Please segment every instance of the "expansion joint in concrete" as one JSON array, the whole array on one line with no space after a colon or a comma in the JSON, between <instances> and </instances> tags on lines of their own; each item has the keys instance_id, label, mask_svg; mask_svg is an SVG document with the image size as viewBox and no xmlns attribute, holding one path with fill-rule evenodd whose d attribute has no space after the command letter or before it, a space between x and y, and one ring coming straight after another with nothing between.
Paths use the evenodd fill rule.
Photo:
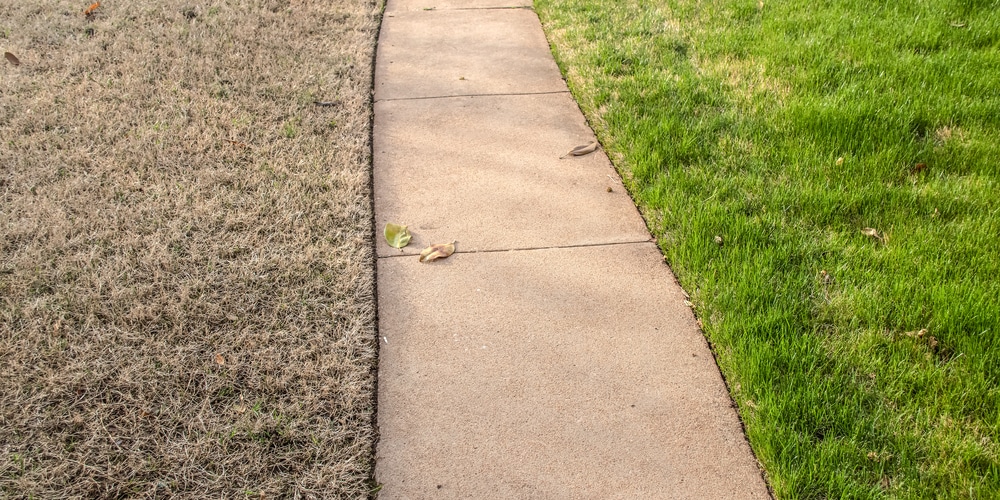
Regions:
<instances>
[{"instance_id":1,"label":"expansion joint in concrete","mask_svg":"<svg viewBox=\"0 0 1000 500\"><path fill-rule=\"evenodd\" d=\"M558 245L531 247L523 247L496 249L465 251L456 250L453 255L466 254L500 253L533 251L599 247L642 244L656 242L651 238L640 240L616 242L607 242L587 244ZM404 257L413 257L417 255L413 254L401 253L397 255L390 255L378 256L379 259L390 259Z\"/></svg>"},{"instance_id":2,"label":"expansion joint in concrete","mask_svg":"<svg viewBox=\"0 0 1000 500\"><path fill-rule=\"evenodd\" d=\"M374 100L375 103L395 101L411 101L437 99L462 98L469 97L493 97L516 96L552 95L559 94L569 94L568 90L563 91L531 92L509 93L486 93L466 94L450 95L428 96L393 98L378 99Z\"/></svg>"}]
</instances>

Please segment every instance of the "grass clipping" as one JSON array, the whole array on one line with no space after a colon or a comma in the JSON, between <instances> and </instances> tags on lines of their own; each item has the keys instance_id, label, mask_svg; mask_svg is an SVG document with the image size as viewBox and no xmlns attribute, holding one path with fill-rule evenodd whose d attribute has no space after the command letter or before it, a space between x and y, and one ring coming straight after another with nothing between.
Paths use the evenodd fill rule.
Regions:
<instances>
[{"instance_id":1,"label":"grass clipping","mask_svg":"<svg viewBox=\"0 0 1000 500\"><path fill-rule=\"evenodd\" d=\"M79 2L49 1L7 2L0 10L3 49L17 54L21 64L0 67L0 346L0 497L253 496L365 497L372 463L375 345L368 144L371 64L380 5L372 1L214 1L191 7L165 0L105 3L86 17Z\"/></svg>"}]
</instances>

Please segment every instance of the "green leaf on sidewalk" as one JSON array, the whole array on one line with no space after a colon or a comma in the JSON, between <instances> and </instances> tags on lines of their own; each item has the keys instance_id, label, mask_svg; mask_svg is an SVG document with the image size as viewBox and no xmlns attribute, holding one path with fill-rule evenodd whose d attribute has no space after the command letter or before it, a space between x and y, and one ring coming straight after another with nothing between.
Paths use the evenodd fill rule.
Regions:
<instances>
[{"instance_id":1,"label":"green leaf on sidewalk","mask_svg":"<svg viewBox=\"0 0 1000 500\"><path fill-rule=\"evenodd\" d=\"M384 230L384 237L389 245L395 248L401 249L409 244L411 236L406 226L393 223L387 223Z\"/></svg>"}]
</instances>

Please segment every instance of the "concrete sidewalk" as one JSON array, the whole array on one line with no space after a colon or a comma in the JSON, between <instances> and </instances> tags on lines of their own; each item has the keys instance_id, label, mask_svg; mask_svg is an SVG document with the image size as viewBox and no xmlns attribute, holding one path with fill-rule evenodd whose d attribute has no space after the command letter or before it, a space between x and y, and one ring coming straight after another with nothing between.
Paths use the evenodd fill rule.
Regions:
<instances>
[{"instance_id":1,"label":"concrete sidewalk","mask_svg":"<svg viewBox=\"0 0 1000 500\"><path fill-rule=\"evenodd\" d=\"M675 281L604 153L559 160L567 150L595 139L560 76L535 13L520 0L389 0L379 42L375 82L374 177L376 219L380 231L387 221L409 225L415 238L402 252L379 241L378 275L380 348L377 481L384 485L379 498L768 498L768 494L712 356ZM428 244L457 241L455 256L421 265L415 255Z\"/></svg>"}]
</instances>

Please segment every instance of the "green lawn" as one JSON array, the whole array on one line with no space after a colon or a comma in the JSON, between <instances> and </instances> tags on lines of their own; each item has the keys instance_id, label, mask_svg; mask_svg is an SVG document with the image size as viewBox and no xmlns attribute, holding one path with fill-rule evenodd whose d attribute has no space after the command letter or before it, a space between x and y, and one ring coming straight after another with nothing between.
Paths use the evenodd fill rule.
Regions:
<instances>
[{"instance_id":1,"label":"green lawn","mask_svg":"<svg viewBox=\"0 0 1000 500\"><path fill-rule=\"evenodd\" d=\"M1000 498L1000 186L1000 2L989 0L928 0L917 2L725 0L713 1L536 0L535 4L569 85L627 183L669 261L695 305L744 420L750 441L778 498Z\"/></svg>"}]
</instances>

